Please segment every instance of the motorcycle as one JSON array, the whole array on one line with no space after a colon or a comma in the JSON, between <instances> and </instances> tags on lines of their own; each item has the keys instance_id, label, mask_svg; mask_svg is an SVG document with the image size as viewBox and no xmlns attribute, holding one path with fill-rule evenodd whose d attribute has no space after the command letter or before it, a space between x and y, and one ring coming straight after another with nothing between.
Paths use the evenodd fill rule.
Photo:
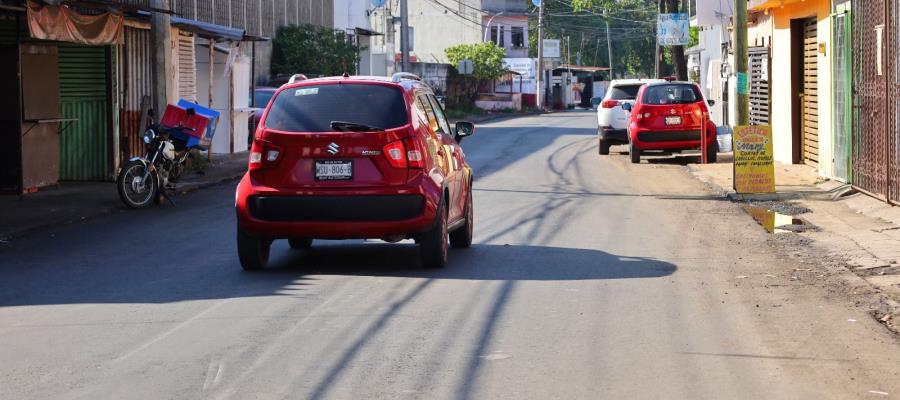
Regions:
<instances>
[{"instance_id":1,"label":"motorcycle","mask_svg":"<svg viewBox=\"0 0 900 400\"><path fill-rule=\"evenodd\" d=\"M152 204L160 204L165 197L172 205L176 205L168 193L174 189L173 183L177 182L185 167L187 159L191 157L196 146L188 146L187 141L180 140L195 129L179 125L172 127L167 127L160 124L153 124L144 132L143 139L146 150L146 156L131 158L121 169L117 177L117 187L119 196L123 203L130 208L136 209L148 207ZM196 112L190 107L187 111L187 116L193 116Z\"/></svg>"}]
</instances>

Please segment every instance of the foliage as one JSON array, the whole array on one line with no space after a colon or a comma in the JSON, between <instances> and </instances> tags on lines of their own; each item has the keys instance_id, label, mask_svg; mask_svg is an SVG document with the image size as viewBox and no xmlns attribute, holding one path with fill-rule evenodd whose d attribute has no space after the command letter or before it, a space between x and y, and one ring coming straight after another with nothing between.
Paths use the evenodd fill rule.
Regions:
<instances>
[{"instance_id":1,"label":"foliage","mask_svg":"<svg viewBox=\"0 0 900 400\"><path fill-rule=\"evenodd\" d=\"M506 56L505 49L491 42L486 43L468 44L462 44L447 48L445 52L452 66L457 66L460 60L473 60L473 77L477 79L490 80L498 79L503 73L502 59Z\"/></svg>"},{"instance_id":2,"label":"foliage","mask_svg":"<svg viewBox=\"0 0 900 400\"><path fill-rule=\"evenodd\" d=\"M271 65L272 75L301 73L328 75L340 75L344 73L354 73L359 60L359 53L361 49L355 44L350 42L345 32L308 24L299 26L292 25L279 28L273 41L273 51Z\"/></svg>"},{"instance_id":3,"label":"foliage","mask_svg":"<svg viewBox=\"0 0 900 400\"><path fill-rule=\"evenodd\" d=\"M653 77L655 73L656 29L657 10L659 6L659 0L544 0L544 36L548 39L561 39L561 50L564 61L566 56L566 38L569 39L570 60L574 63L577 59L575 54L582 52L582 65L604 67L609 66L606 24L609 23L609 36L612 48L613 68L616 78L629 77ZM529 23L530 56L537 57L537 8L529 6L532 13ZM663 57L660 66L660 76L674 75L672 47L662 48ZM698 34L692 29L692 40L691 45L695 45Z\"/></svg>"},{"instance_id":4,"label":"foliage","mask_svg":"<svg viewBox=\"0 0 900 400\"><path fill-rule=\"evenodd\" d=\"M471 76L461 76L464 89L461 98L450 99L450 103L467 108L471 108L477 95L479 84L491 82L501 77L504 71L502 61L506 54L504 49L491 42L472 44L462 44L445 49L448 60L455 68L461 60L473 60L473 71Z\"/></svg>"}]
</instances>

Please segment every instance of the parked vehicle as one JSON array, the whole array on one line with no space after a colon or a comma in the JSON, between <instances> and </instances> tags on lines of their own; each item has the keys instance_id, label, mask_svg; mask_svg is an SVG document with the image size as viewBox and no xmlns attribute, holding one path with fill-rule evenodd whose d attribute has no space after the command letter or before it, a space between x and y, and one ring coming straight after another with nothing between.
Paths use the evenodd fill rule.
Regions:
<instances>
[{"instance_id":1,"label":"parked vehicle","mask_svg":"<svg viewBox=\"0 0 900 400\"><path fill-rule=\"evenodd\" d=\"M642 152L654 150L671 151L701 149L701 131L704 131L703 138L706 142L706 156L709 163L716 163L718 149L716 137L716 125L710 118L708 104L705 100L699 87L695 83L666 81L647 84L640 89L634 104L626 104L622 107L631 113L628 128L629 151L632 163L639 163Z\"/></svg>"},{"instance_id":2,"label":"parked vehicle","mask_svg":"<svg viewBox=\"0 0 900 400\"><path fill-rule=\"evenodd\" d=\"M305 80L280 87L264 113L250 153L248 171L238 185L236 193L238 255L243 269L254 270L266 267L272 240L287 239L294 249L309 248L315 239L377 238L390 242L413 238L419 245L422 264L428 267L443 267L447 261L448 246L462 248L471 246L473 231L472 171L458 142L475 132L474 124L460 121L452 129L431 89L413 74L399 73L390 78L372 77L335 77Z\"/></svg>"},{"instance_id":3,"label":"parked vehicle","mask_svg":"<svg viewBox=\"0 0 900 400\"><path fill-rule=\"evenodd\" d=\"M628 144L628 139L626 130L630 113L622 107L626 104L633 104L640 88L647 83L663 81L658 79L625 79L611 81L608 89L597 107L598 129L598 151L600 155L609 155L609 148L613 145Z\"/></svg>"},{"instance_id":4,"label":"parked vehicle","mask_svg":"<svg viewBox=\"0 0 900 400\"><path fill-rule=\"evenodd\" d=\"M199 148L199 143L191 139L195 128L180 125L169 127L158 124L153 124L144 132L143 139L146 149L146 156L132 158L122 167L117 176L117 189L120 198L125 205L131 208L144 208L156 203L160 203L164 197L172 201L167 195L167 191L172 189L170 185L178 180L184 169L186 161L194 148ZM190 108L186 110L188 118L196 116L194 108Z\"/></svg>"},{"instance_id":5,"label":"parked vehicle","mask_svg":"<svg viewBox=\"0 0 900 400\"><path fill-rule=\"evenodd\" d=\"M248 146L252 146L253 137L264 110L277 90L275 87L256 87L251 97L252 99L251 109L252 107L252 114L250 114L248 121Z\"/></svg>"}]
</instances>

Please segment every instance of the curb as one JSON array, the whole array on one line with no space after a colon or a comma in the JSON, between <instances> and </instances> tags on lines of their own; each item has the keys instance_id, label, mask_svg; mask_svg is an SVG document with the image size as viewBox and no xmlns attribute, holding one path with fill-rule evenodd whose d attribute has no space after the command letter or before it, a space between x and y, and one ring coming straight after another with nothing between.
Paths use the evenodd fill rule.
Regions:
<instances>
[{"instance_id":1,"label":"curb","mask_svg":"<svg viewBox=\"0 0 900 400\"><path fill-rule=\"evenodd\" d=\"M126 209L123 205L119 204L116 206L104 207L98 208L93 212L80 216L81 218L62 221L49 221L45 223L23 229L10 231L0 235L0 244L27 236L55 226L66 226L89 221L107 215L115 213L117 211L124 212L133 210ZM239 173L227 174L208 181L189 184L184 187L176 187L175 194L182 195L239 178L246 172L242 170Z\"/></svg>"},{"instance_id":2,"label":"curb","mask_svg":"<svg viewBox=\"0 0 900 400\"><path fill-rule=\"evenodd\" d=\"M869 314L879 323L896 335L900 335L900 303L894 300L883 292L878 286L867 280L848 267L842 265L838 277L851 286L865 287L873 291L871 295L883 306L878 309L869 309ZM829 199L833 200L835 193L820 184L814 186L815 191L805 192L762 194L739 194L727 189L716 183L699 175L697 169L693 165L688 165L684 168L693 178L703 183L707 188L732 202L797 200L817 198ZM890 317L886 320L882 320L886 315Z\"/></svg>"}]
</instances>

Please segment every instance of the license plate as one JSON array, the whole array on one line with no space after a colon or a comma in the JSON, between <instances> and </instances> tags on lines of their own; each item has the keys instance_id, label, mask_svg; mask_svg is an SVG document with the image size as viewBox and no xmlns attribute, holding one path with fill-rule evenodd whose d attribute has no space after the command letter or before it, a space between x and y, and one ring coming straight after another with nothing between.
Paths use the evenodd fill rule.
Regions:
<instances>
[{"instance_id":1,"label":"license plate","mask_svg":"<svg viewBox=\"0 0 900 400\"><path fill-rule=\"evenodd\" d=\"M318 181L352 180L353 174L353 162L345 160L320 160L315 162L315 179Z\"/></svg>"},{"instance_id":2,"label":"license plate","mask_svg":"<svg viewBox=\"0 0 900 400\"><path fill-rule=\"evenodd\" d=\"M666 125L678 125L682 124L682 117L678 116L669 116L665 118L665 121Z\"/></svg>"}]
</instances>

